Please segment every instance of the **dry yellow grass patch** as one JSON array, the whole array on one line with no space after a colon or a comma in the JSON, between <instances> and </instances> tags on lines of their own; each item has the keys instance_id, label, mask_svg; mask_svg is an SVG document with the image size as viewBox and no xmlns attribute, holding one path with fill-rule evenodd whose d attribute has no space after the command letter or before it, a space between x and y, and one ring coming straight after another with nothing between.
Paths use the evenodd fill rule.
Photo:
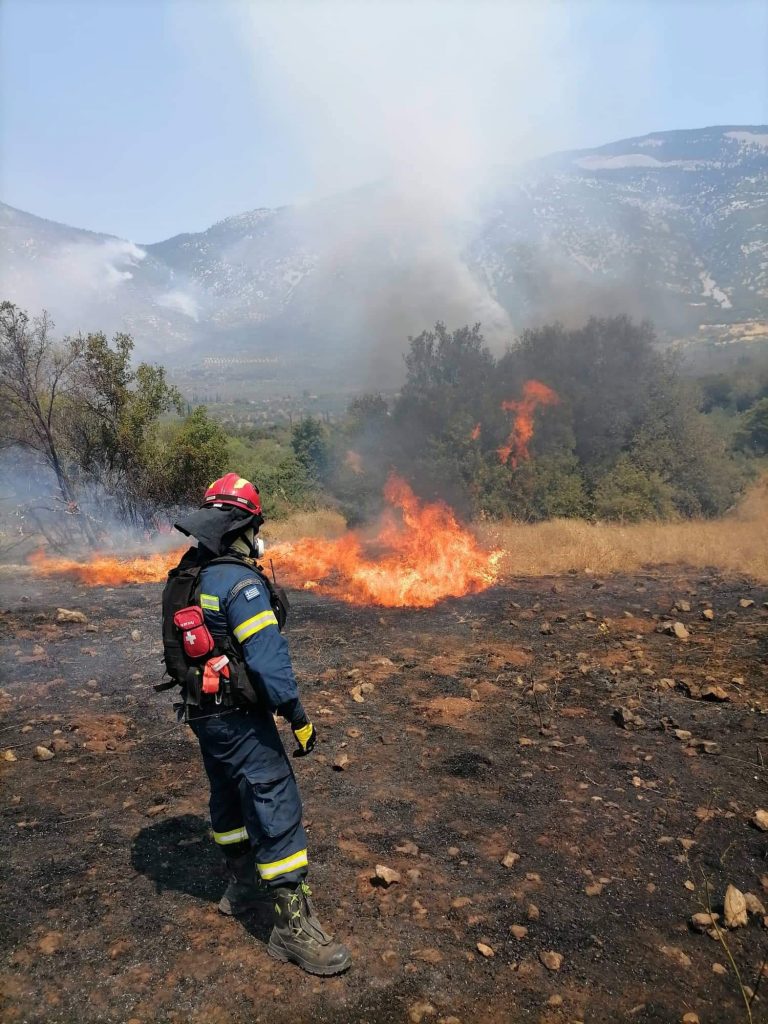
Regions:
<instances>
[{"instance_id":1,"label":"dry yellow grass patch","mask_svg":"<svg viewBox=\"0 0 768 1024\"><path fill-rule=\"evenodd\" d=\"M768 480L764 480L748 493L737 509L718 520L688 520L677 522L649 522L627 525L615 523L593 524L578 520L559 519L537 524L510 522L477 525L476 532L486 544L506 551L500 565L503 576L560 574L571 569L604 573L632 571L652 565L677 564L743 573L762 581L768 581Z\"/></svg>"},{"instance_id":2,"label":"dry yellow grass patch","mask_svg":"<svg viewBox=\"0 0 768 1024\"><path fill-rule=\"evenodd\" d=\"M267 521L261 531L265 539L272 543L291 542L303 538L312 538L329 539L341 536L346 531L346 520L337 512L327 508L314 511L298 512L292 514L283 520Z\"/></svg>"}]
</instances>

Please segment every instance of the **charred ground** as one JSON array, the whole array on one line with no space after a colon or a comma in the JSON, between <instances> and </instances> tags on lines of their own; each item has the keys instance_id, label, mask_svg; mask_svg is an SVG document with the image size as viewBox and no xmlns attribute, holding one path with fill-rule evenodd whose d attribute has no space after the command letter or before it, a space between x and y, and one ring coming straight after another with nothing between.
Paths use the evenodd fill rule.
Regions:
<instances>
[{"instance_id":1,"label":"charred ground","mask_svg":"<svg viewBox=\"0 0 768 1024\"><path fill-rule=\"evenodd\" d=\"M766 592L745 580L669 570L641 576L528 579L421 612L350 606L310 594L295 594L289 636L306 701L322 738L314 755L297 763L310 836L312 873L320 915L353 949L355 966L341 978L321 982L268 959L264 944L270 921L257 914L235 921L216 914L224 874L208 832L206 782L193 736L173 719L169 699L150 690L160 676L157 585L96 588L32 577L0 580L4 717L0 746L18 759L3 761L2 1020L34 1022L375 1022L404 1021L671 1022L694 1010L703 1022L745 1021L744 1000L726 952L716 939L689 931L690 914L706 908L706 878L717 910L728 882L763 899L768 887L768 838L750 820L768 801L763 753L768 747ZM755 987L768 947L760 916L726 938L745 985ZM687 640L656 631L678 601L674 616L691 632ZM398 871L401 880L386 888L370 882L378 863ZM57 623L58 607L82 610L89 623ZM758 988L753 1017L764 1020L768 992ZM559 971L543 964L548 952L562 954ZM35 760L38 745L55 751L49 760Z\"/></svg>"}]
</instances>

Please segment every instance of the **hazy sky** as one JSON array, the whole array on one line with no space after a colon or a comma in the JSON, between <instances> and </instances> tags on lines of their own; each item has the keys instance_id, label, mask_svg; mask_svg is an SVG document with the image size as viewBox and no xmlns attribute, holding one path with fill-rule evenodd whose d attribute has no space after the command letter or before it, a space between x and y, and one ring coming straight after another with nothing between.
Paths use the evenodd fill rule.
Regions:
<instances>
[{"instance_id":1,"label":"hazy sky","mask_svg":"<svg viewBox=\"0 0 768 1024\"><path fill-rule=\"evenodd\" d=\"M559 149L594 146L627 136L674 128L768 121L768 2L691 0L534 0L428 0L278 2L273 0L0 0L0 199L37 215L147 243L184 231L199 230L228 215L256 207L285 204L386 176L414 176L439 188L463 190L482 169Z\"/></svg>"}]
</instances>

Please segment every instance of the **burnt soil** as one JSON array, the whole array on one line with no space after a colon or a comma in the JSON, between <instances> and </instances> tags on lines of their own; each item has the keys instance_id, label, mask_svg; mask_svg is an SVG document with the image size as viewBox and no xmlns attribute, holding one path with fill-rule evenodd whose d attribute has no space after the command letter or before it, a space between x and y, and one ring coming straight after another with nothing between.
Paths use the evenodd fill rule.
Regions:
<instances>
[{"instance_id":1,"label":"burnt soil","mask_svg":"<svg viewBox=\"0 0 768 1024\"><path fill-rule=\"evenodd\" d=\"M0 911L2 1020L9 1022L372 1022L674 1022L693 1010L703 1023L748 1020L730 956L717 939L691 931L687 920L708 905L719 912L728 882L768 903L768 835L751 822L757 808L768 808L766 788L768 592L750 581L676 570L598 580L586 575L524 580L420 612L351 606L312 594L295 594L288 634L305 700L321 736L315 754L296 763L310 839L311 879L321 920L351 947L355 965L340 979L315 979L267 957L268 915L226 919L215 910L225 876L208 828L206 782L194 736L174 719L171 696L151 691L161 673L158 629L159 585L100 588L24 575L0 579L2 894ZM725 934L743 983L754 989L753 1020L767 1020L768 982L758 985L768 948L762 916L751 914L748 926ZM656 631L678 599L691 606L670 616L690 629L688 640ZM57 623L58 606L85 611L89 624ZM378 863L401 873L389 888L370 882ZM559 971L541 962L549 951L563 956ZM35 760L39 745L54 749L53 759ZM714 620L704 621L701 608L712 605Z\"/></svg>"}]
</instances>

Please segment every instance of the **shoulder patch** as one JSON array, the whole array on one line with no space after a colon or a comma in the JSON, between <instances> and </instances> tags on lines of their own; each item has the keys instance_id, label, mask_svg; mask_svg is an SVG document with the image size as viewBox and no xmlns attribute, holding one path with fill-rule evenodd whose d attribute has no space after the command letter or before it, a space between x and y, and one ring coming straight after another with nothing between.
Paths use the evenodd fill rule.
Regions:
<instances>
[{"instance_id":1,"label":"shoulder patch","mask_svg":"<svg viewBox=\"0 0 768 1024\"><path fill-rule=\"evenodd\" d=\"M242 591L246 591L244 596L249 600L258 595L260 581L256 578L252 576L239 581L230 591L228 595L228 601L234 600Z\"/></svg>"}]
</instances>

